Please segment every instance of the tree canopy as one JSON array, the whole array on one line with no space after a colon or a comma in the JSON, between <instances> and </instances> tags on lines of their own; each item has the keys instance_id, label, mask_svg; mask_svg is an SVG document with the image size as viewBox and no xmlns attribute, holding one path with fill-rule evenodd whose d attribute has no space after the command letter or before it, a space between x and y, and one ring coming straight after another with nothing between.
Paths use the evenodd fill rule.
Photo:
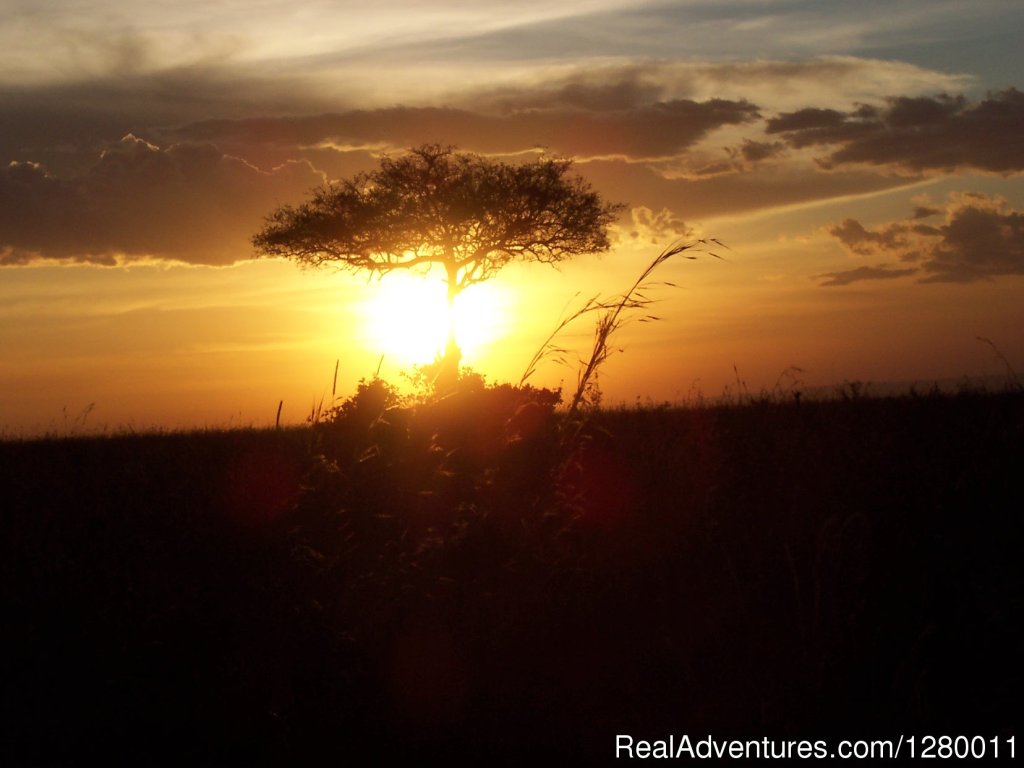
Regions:
<instances>
[{"instance_id":1,"label":"tree canopy","mask_svg":"<svg viewBox=\"0 0 1024 768\"><path fill-rule=\"evenodd\" d=\"M264 228L251 239L259 255L287 257L304 266L332 265L382 275L393 271L438 265L446 271L449 305L466 287L489 279L511 261L533 261L553 264L580 254L605 251L610 247L607 229L623 206L605 202L584 179L570 174L572 160L547 157L524 163L507 163L429 143L400 156L383 158L378 169L314 189L309 200L297 206L283 205L268 216ZM452 330L447 354L457 353Z\"/></svg>"}]
</instances>

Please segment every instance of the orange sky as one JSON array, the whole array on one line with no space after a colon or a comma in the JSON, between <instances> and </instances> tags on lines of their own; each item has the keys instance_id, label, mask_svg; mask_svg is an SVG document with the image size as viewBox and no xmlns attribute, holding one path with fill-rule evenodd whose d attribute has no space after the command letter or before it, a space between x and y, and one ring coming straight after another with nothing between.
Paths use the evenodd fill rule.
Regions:
<instances>
[{"instance_id":1,"label":"orange sky","mask_svg":"<svg viewBox=\"0 0 1024 768\"><path fill-rule=\"evenodd\" d=\"M1017 90L1024 17L1014 3L889 2L865 10L864 3L732 2L525 4L514 19L498 4L383 2L369 10L345 3L179 4L88 2L6 2L0 64L0 434L270 424L282 399L284 421L301 422L330 385L336 359L342 395L376 370L398 382L412 350L382 335L378 286L357 275L298 270L292 263L254 260L248 240L276 205L300 202L314 185L374 167L380 155L432 140L513 159L542 147L575 159L575 168L611 201L626 203L612 252L561 266L516 265L499 275L479 303L496 311L465 321L482 337L467 345L466 362L495 380L515 380L573 297L621 292L665 244L682 235L718 237L730 246L726 259L670 262L659 277L681 287L658 292L660 323L627 326L600 380L608 403L716 397L740 378L749 390L836 385L848 380L920 382L1005 373L985 336L1017 370L1024 370L1024 96ZM573 386L576 370L551 363L539 370L535 384ZM584 322L564 340L584 352L592 329ZM414 327L426 311L395 290Z\"/></svg>"}]
</instances>

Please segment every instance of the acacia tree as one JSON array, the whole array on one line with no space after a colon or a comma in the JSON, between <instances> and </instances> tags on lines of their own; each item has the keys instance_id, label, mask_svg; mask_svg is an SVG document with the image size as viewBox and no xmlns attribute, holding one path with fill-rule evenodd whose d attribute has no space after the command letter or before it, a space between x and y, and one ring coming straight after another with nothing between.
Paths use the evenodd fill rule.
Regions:
<instances>
[{"instance_id":1,"label":"acacia tree","mask_svg":"<svg viewBox=\"0 0 1024 768\"><path fill-rule=\"evenodd\" d=\"M303 266L333 265L382 276L396 270L441 267L446 273L449 314L448 340L440 371L457 377L460 353L456 340L452 311L456 296L467 287L490 278L511 261L531 261L554 264L579 254L606 251L610 246L607 229L623 206L606 202L580 177L570 175L571 160L547 157L521 164L506 163L428 143L396 158L382 158L379 169L315 189L310 200L298 206L283 205L268 216L264 228L251 239L259 255L288 257Z\"/></svg>"}]
</instances>

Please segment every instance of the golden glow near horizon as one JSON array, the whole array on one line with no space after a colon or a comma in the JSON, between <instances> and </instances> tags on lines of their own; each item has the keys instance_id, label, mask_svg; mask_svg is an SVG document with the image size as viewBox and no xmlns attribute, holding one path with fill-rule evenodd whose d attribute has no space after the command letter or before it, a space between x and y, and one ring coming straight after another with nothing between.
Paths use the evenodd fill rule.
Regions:
<instances>
[{"instance_id":1,"label":"golden glow near horizon","mask_svg":"<svg viewBox=\"0 0 1024 768\"><path fill-rule=\"evenodd\" d=\"M336 360L340 397L376 371L393 384L444 346L447 328L443 282L394 273L383 280L251 258L250 238L271 210L303 201L316 186L376 167L381 157L430 141L511 160L544 149L574 159L576 171L608 200L626 204L612 252L559 265L515 264L459 297L456 326L464 363L493 381L515 382L561 316L595 293L609 298L627 288L664 245L687 233L719 238L731 247L724 262L708 259L667 264L656 277L681 287L657 292L659 323L626 325L599 377L606 403L714 397L741 379L750 391L770 390L795 365L806 387L841 385L843 381L916 382L1002 375L1007 368L978 337L990 338L1013 368L1024 371L1024 160L1018 135L1024 108L1018 49L1024 16L1006 0L979 0L969 5L911 0L864 15L863 4L794 0L752 3L581 0L557 5L530 0L513 17L500 2L384 0L371 8L314 0L298 9L279 1L123 5L112 0L8 1L0 34L0 407L0 435L59 431L87 412L86 429L272 424L281 399L285 423L300 423L329 390ZM575 359L593 344L593 317L562 334L570 367L547 361L529 383L572 388Z\"/></svg>"}]
</instances>

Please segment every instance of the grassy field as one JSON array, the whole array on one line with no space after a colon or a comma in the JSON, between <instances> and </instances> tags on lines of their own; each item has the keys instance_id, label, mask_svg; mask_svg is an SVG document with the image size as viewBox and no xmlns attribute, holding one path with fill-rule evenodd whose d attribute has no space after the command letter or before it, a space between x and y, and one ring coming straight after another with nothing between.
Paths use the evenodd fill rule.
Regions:
<instances>
[{"instance_id":1,"label":"grassy field","mask_svg":"<svg viewBox=\"0 0 1024 768\"><path fill-rule=\"evenodd\" d=\"M1021 516L1024 505L1024 395L1018 393L751 403L731 406L597 411L569 425L539 393L495 388L412 409L387 408L386 392L367 387L332 419L305 429L0 442L3 494L3 752L5 765L95 762L106 764L342 764L357 757L444 758L454 764L587 763L610 759L618 733L641 738L897 738L900 734L1007 735L1018 732Z\"/></svg>"}]
</instances>

